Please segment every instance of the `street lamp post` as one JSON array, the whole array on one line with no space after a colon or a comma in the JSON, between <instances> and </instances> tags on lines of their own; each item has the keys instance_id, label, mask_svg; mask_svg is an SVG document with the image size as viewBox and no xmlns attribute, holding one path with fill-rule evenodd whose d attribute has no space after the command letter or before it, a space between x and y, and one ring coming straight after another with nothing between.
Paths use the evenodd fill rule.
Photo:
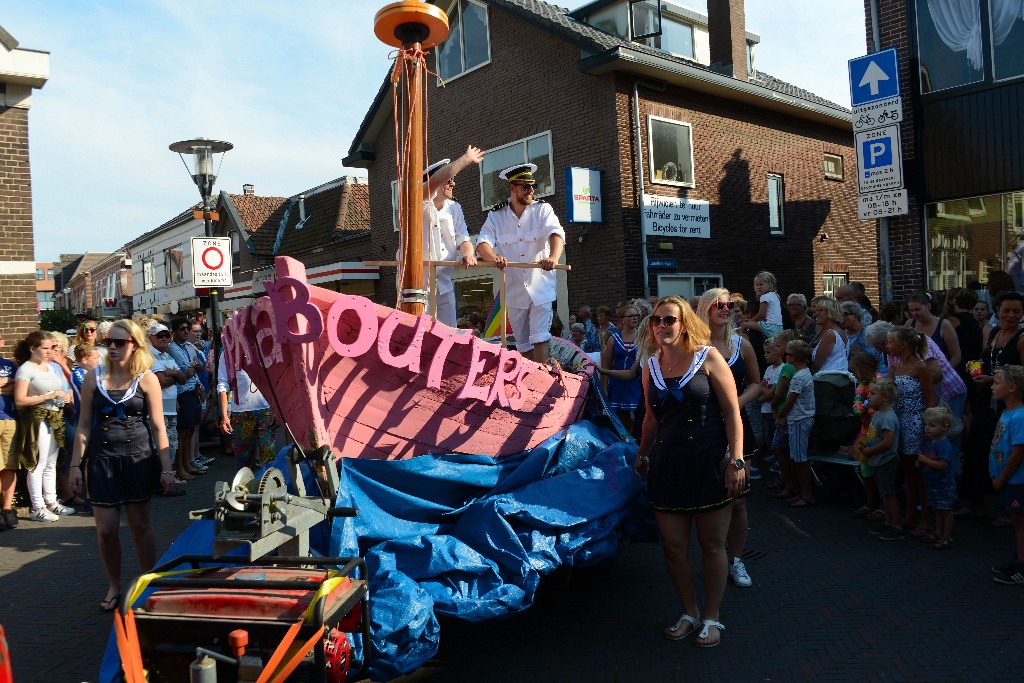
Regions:
<instances>
[{"instance_id":1,"label":"street lamp post","mask_svg":"<svg viewBox=\"0 0 1024 683\"><path fill-rule=\"evenodd\" d=\"M188 164L184 158L185 153L193 156L193 167L189 172L202 198L205 237L213 237L210 200L217 175L225 153L234 147L228 142L197 138L177 142L170 145L168 149L177 153L188 170ZM219 303L218 298L219 292L217 288L210 288L210 301L211 339L214 352L213 381L216 382L220 345ZM221 155L215 172L214 167L214 158L217 153Z\"/></svg>"}]
</instances>

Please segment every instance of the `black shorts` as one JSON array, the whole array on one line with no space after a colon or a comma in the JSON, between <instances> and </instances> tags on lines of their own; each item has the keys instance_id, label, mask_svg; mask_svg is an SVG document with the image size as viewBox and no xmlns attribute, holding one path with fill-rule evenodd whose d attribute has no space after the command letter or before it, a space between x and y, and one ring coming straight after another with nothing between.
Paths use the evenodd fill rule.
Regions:
<instances>
[{"instance_id":1,"label":"black shorts","mask_svg":"<svg viewBox=\"0 0 1024 683\"><path fill-rule=\"evenodd\" d=\"M202 409L200 400L194 389L178 394L177 425L179 429L192 429L200 425L202 414Z\"/></svg>"},{"instance_id":2,"label":"black shorts","mask_svg":"<svg viewBox=\"0 0 1024 683\"><path fill-rule=\"evenodd\" d=\"M128 504L146 503L156 491L160 490L160 460L153 451L144 451L117 456L88 456L85 462L85 490L87 499L95 506L106 507L117 507Z\"/></svg>"}]
</instances>

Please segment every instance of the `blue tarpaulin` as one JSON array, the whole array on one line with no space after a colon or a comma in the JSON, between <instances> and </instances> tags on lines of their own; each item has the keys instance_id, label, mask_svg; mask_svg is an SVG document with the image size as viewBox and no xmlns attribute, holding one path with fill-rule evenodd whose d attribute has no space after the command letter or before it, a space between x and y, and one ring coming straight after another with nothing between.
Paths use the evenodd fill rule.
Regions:
<instances>
[{"instance_id":1,"label":"blue tarpaulin","mask_svg":"<svg viewBox=\"0 0 1024 683\"><path fill-rule=\"evenodd\" d=\"M635 511L647 509L642 502L643 483L631 472L637 446L622 442L610 431L582 421L529 451L497 460L486 456L456 454L423 456L397 461L345 459L336 505L358 507L358 517L334 519L327 548L322 534L313 533L310 545L323 555L361 555L366 560L371 601L373 651L370 675L373 680L386 680L416 670L436 653L440 635L437 614L479 622L511 614L530 607L541 576L563 566L588 566L610 557L617 551L617 527L636 523ZM208 553L212 543L212 524L189 528L160 561L186 554ZM108 648L100 681L114 681L107 664L117 665L117 655ZM287 472L281 453L275 466Z\"/></svg>"}]
</instances>

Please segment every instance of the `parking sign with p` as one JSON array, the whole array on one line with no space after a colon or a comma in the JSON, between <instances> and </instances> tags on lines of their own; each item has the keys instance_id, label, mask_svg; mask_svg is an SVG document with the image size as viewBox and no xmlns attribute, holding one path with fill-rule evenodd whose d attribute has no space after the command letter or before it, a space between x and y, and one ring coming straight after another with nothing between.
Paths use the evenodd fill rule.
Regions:
<instances>
[{"instance_id":1,"label":"parking sign with p","mask_svg":"<svg viewBox=\"0 0 1024 683\"><path fill-rule=\"evenodd\" d=\"M883 128L857 133L856 142L858 169L858 189L861 194L903 187L899 125L891 125Z\"/></svg>"}]
</instances>

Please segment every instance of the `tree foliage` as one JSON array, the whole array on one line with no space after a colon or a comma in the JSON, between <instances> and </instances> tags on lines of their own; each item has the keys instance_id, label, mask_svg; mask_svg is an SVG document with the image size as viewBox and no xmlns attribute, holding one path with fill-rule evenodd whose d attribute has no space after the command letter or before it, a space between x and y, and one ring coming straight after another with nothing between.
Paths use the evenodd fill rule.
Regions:
<instances>
[{"instance_id":1,"label":"tree foliage","mask_svg":"<svg viewBox=\"0 0 1024 683\"><path fill-rule=\"evenodd\" d=\"M64 332L69 329L77 327L77 321L75 316L70 309L64 308L55 308L55 309L42 311L40 317L40 326L43 330Z\"/></svg>"}]
</instances>

